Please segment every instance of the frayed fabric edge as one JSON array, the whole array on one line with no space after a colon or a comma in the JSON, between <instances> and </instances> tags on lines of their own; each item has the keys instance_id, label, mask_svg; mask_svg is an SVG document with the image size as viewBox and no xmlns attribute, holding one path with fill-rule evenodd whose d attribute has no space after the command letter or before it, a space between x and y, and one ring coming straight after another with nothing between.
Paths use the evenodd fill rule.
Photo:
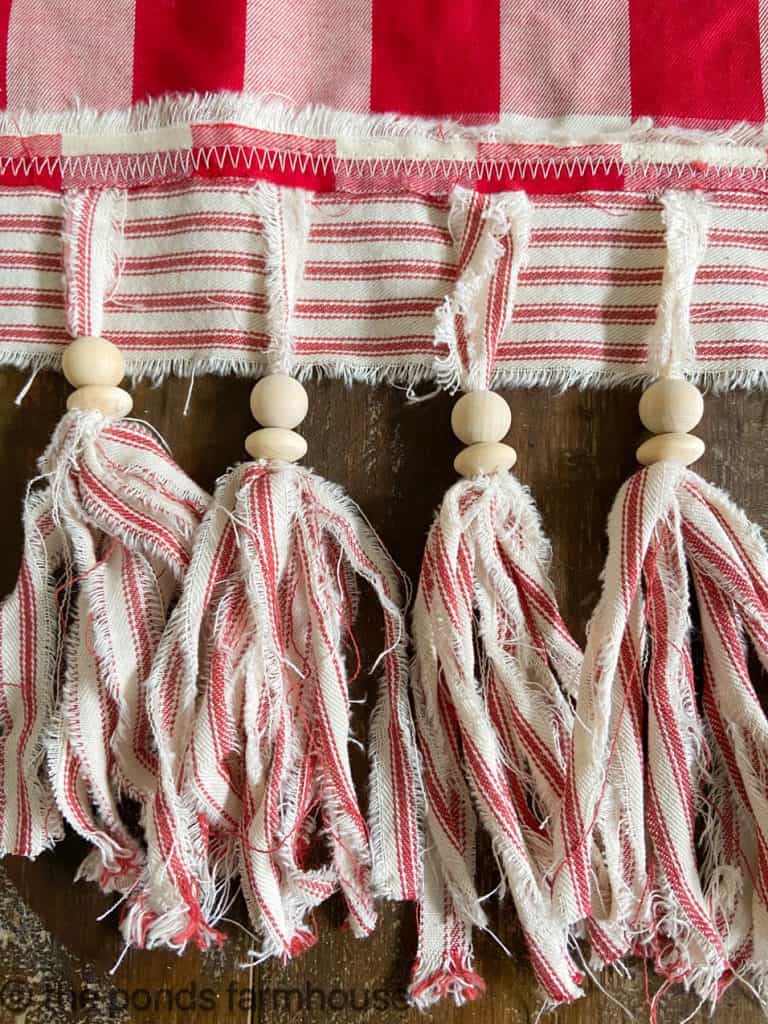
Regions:
<instances>
[{"instance_id":1,"label":"frayed fabric edge","mask_svg":"<svg viewBox=\"0 0 768 1024\"><path fill-rule=\"evenodd\" d=\"M449 118L424 118L388 113L349 112L318 104L298 106L273 97L220 91L202 94L178 94L152 99L126 108L101 112L78 104L73 109L48 112L22 110L10 111L0 116L0 134L11 137L56 133L77 137L126 135L201 124L239 124L260 130L304 136L310 139L344 138L354 141L389 139L449 144L455 141L505 143L544 143L557 146L666 144L693 149L715 145L731 152L747 148L764 149L768 143L768 127L760 124L739 123L734 125L692 128L658 125L648 116L616 124L613 120L586 126L564 124L561 118L537 120L512 115L480 125L465 125ZM371 158L379 157L374 149Z\"/></svg>"},{"instance_id":2,"label":"frayed fabric edge","mask_svg":"<svg viewBox=\"0 0 768 1024\"><path fill-rule=\"evenodd\" d=\"M338 379L350 386L359 383L371 386L388 385L406 390L411 398L419 397L410 393L419 386L438 388L434 358L426 356L398 363L368 363L365 359L337 361L321 360L305 361L298 355L293 366L293 375L302 381ZM656 377L645 364L640 366L578 368L557 366L531 367L498 367L493 375L492 388L499 389L547 387L563 391L575 388L582 390L607 389L624 386L644 387L654 382ZM269 361L265 352L235 358L212 355L200 358L185 355L143 360L126 357L126 372L134 385L146 382L156 387L173 377L188 379L206 375L258 378L267 371ZM768 391L768 366L762 362L735 368L718 367L706 368L693 366L686 375L687 379L714 394L735 390ZM33 373L49 370L61 372L61 348L46 351L10 350L0 354L0 373L4 369L26 370Z\"/></svg>"}]
</instances>

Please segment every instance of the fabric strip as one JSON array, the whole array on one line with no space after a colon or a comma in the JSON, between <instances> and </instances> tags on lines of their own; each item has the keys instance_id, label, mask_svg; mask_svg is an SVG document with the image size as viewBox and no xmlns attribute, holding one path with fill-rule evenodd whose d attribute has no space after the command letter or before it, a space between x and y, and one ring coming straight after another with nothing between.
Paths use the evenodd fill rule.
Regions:
<instances>
[{"instance_id":1,"label":"fabric strip","mask_svg":"<svg viewBox=\"0 0 768 1024\"><path fill-rule=\"evenodd\" d=\"M128 192L118 283L105 308L104 334L121 347L132 371L162 376L165 372L252 372L263 364L267 342L262 229L249 183L186 182ZM519 276L513 321L503 333L496 354L496 381L515 383L613 383L645 376L662 284L665 252L661 204L643 194L589 192L580 196L543 196L532 199L528 263ZM435 313L455 283L458 255L449 227L447 198L410 195L329 193L315 196L311 212L307 260L297 298L295 332L297 369L371 381L396 378L410 382L431 375L440 352L434 345ZM768 208L761 198L732 192L711 197L711 220L707 247L691 290L691 327L697 355L690 372L716 384L761 383L768 367ZM0 363L57 366L67 340L61 279L62 204L59 193L32 188L0 190Z\"/></svg>"},{"instance_id":2,"label":"fabric strip","mask_svg":"<svg viewBox=\"0 0 768 1024\"><path fill-rule=\"evenodd\" d=\"M764 194L768 163L768 136L762 127L742 125L737 131L702 132L654 125L647 119L625 124L615 118L570 128L563 122L550 129L528 120L503 122L499 127L400 116L360 114L323 107L292 108L281 100L224 92L176 96L103 115L85 108L57 114L17 112L0 115L0 178L21 185L51 180L63 187L140 186L196 177L260 179L317 190L420 192L427 195L447 193L457 184L487 192L523 189L532 194L577 193L589 188L658 192L670 189L738 190Z\"/></svg>"}]
</instances>

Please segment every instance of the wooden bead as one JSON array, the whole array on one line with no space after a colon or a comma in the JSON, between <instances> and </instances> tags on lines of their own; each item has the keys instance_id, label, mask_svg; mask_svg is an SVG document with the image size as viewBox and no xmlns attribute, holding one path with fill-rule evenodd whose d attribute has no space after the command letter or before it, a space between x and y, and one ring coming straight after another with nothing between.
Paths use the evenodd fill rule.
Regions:
<instances>
[{"instance_id":1,"label":"wooden bead","mask_svg":"<svg viewBox=\"0 0 768 1024\"><path fill-rule=\"evenodd\" d=\"M675 433L687 433L696 427L703 415L703 396L695 386L683 379L659 379L648 387L641 397L639 404L639 413L644 426L654 434Z\"/></svg>"},{"instance_id":2,"label":"wooden bead","mask_svg":"<svg viewBox=\"0 0 768 1024\"><path fill-rule=\"evenodd\" d=\"M265 427L281 428L291 430L303 422L308 410L308 398L307 393L300 381L284 374L272 374L261 379L254 385L250 398L250 407L254 419Z\"/></svg>"},{"instance_id":3,"label":"wooden bead","mask_svg":"<svg viewBox=\"0 0 768 1024\"><path fill-rule=\"evenodd\" d=\"M65 377L72 386L76 388L92 385L115 386L121 382L124 376L124 360L119 348L105 339L98 337L85 336L76 339L67 346L62 357L62 366Z\"/></svg>"},{"instance_id":4,"label":"wooden bead","mask_svg":"<svg viewBox=\"0 0 768 1024\"><path fill-rule=\"evenodd\" d=\"M307 453L307 442L301 435L289 429L268 427L253 432L246 438L245 447L250 456L254 459L274 459L289 462L299 461Z\"/></svg>"},{"instance_id":5,"label":"wooden bead","mask_svg":"<svg viewBox=\"0 0 768 1024\"><path fill-rule=\"evenodd\" d=\"M454 468L461 476L469 478L484 474L491 474L500 470L509 470L516 464L517 454L514 448L505 444L490 442L483 442L471 445L460 452L454 460Z\"/></svg>"},{"instance_id":6,"label":"wooden bead","mask_svg":"<svg viewBox=\"0 0 768 1024\"><path fill-rule=\"evenodd\" d=\"M454 434L465 444L500 442L508 433L511 422L511 411L509 405L502 396L490 391L473 391L462 396L453 407L451 415L451 426Z\"/></svg>"},{"instance_id":7,"label":"wooden bead","mask_svg":"<svg viewBox=\"0 0 768 1024\"><path fill-rule=\"evenodd\" d=\"M123 389L117 387L101 385L87 385L73 392L67 400L67 409L95 410L114 418L123 418L131 412L133 405L133 401L131 395Z\"/></svg>"},{"instance_id":8,"label":"wooden bead","mask_svg":"<svg viewBox=\"0 0 768 1024\"><path fill-rule=\"evenodd\" d=\"M647 466L663 461L671 462L687 466L699 459L705 451L705 444L700 438L686 433L675 432L655 435L643 443L636 451L636 458L642 465Z\"/></svg>"}]
</instances>

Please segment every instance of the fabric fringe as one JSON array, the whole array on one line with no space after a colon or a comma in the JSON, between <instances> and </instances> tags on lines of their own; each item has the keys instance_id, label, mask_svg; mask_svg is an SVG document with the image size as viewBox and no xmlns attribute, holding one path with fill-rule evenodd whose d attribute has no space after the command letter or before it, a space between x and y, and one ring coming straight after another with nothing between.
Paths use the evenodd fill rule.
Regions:
<instances>
[{"instance_id":1,"label":"fabric fringe","mask_svg":"<svg viewBox=\"0 0 768 1024\"><path fill-rule=\"evenodd\" d=\"M95 412L75 412L63 417L40 464L40 477L31 483L24 509L24 547L17 585L0 607L0 852L34 857L62 836L64 821L94 847L81 868L81 875L97 881L103 890L125 890L136 882L144 853L125 817L123 800L147 800L157 771L146 708L145 687L151 661L188 560L192 537L210 499L174 465L153 433L137 421L112 421Z\"/></svg>"},{"instance_id":2,"label":"fabric fringe","mask_svg":"<svg viewBox=\"0 0 768 1024\"><path fill-rule=\"evenodd\" d=\"M457 484L448 491L429 534L414 611L415 657L412 680L427 803L426 829L429 852L419 923L419 947L410 990L411 999L423 1008L448 993L461 1002L475 997L484 987L472 970L471 926L487 928L487 919L474 883L477 816L489 834L500 871L500 893L511 893L537 975L551 1001L567 1002L580 995L581 974L568 952L569 932L555 914L549 889L554 857L549 821L555 818L563 792L572 721L570 698L580 671L581 654L558 613L548 576L550 553L530 494L512 475L504 473Z\"/></svg>"},{"instance_id":3,"label":"fabric fringe","mask_svg":"<svg viewBox=\"0 0 768 1024\"><path fill-rule=\"evenodd\" d=\"M405 390L409 396L415 395L417 388L429 389L434 382L434 360L410 359L398 365L327 361L295 356L291 374L303 382L318 380L338 379L348 386L362 384L369 387L392 386ZM658 378L644 365L633 370L612 368L596 370L557 368L532 369L523 367L516 369L495 368L490 387L496 390L526 388L551 388L563 392L570 389L588 390L648 386ZM157 387L173 376L187 378L207 375L248 377L259 376L268 369L269 361L263 351L248 358L231 360L220 357L171 357L167 359L139 360L126 359L127 377L135 384L146 380ZM768 372L755 361L751 368L736 370L694 368L685 378L713 396L735 390L758 391L768 390ZM31 352L10 350L4 354L0 365L28 372L30 378L41 371L61 371L61 352ZM22 404L23 396L15 404Z\"/></svg>"},{"instance_id":4,"label":"fabric fringe","mask_svg":"<svg viewBox=\"0 0 768 1024\"><path fill-rule=\"evenodd\" d=\"M120 156L129 155L134 165L123 171L126 182L165 179L172 172L189 174L193 149L189 126L241 125L275 136L266 152L287 158L292 155L314 171L339 171L349 164L360 173L374 174L387 159L408 173L415 161L440 159L457 170L465 164L485 178L505 180L520 165L531 164L539 175L562 174L563 158L555 154L515 160L477 155L476 144L536 143L551 147L597 147L579 158L585 169L625 172L636 168L653 170L659 163L682 168L702 160L714 169L729 173L738 168L756 178L766 176L763 152L768 144L768 129L762 124L740 122L718 131L657 124L647 117L596 124L563 123L561 118L539 122L526 117L505 116L502 123L469 125L444 118L431 119L388 113L369 114L340 111L318 104L300 108L278 99L219 90L215 93L160 96L121 110L101 111L79 105L70 111L11 111L0 114L0 133L9 140L9 150L0 156L24 169L63 170L97 184L121 171ZM32 156L19 156L18 138L57 134L68 136L67 153ZM311 144L318 139L341 140L344 153L329 153ZM227 140L231 160L260 147ZM309 142L297 152L290 136L304 137ZM216 166L204 146L205 166ZM147 133L155 148L147 151ZM605 147L615 147L616 153L605 154Z\"/></svg>"},{"instance_id":5,"label":"fabric fringe","mask_svg":"<svg viewBox=\"0 0 768 1024\"><path fill-rule=\"evenodd\" d=\"M594 945L597 962L632 952L650 958L669 984L678 982L714 1004L732 980L743 979L766 1006L768 955L768 723L751 679L750 652L768 670L768 552L760 533L721 491L683 467L661 462L634 475L621 489L609 520L609 551L602 597L592 619L581 678L566 792L556 831L557 867L554 889L556 905L565 922L572 923L591 915L608 926L616 944L608 952ZM690 626L691 584L699 615L698 630ZM604 861L598 874L608 885L599 892L594 872L596 858Z\"/></svg>"},{"instance_id":6,"label":"fabric fringe","mask_svg":"<svg viewBox=\"0 0 768 1024\"><path fill-rule=\"evenodd\" d=\"M62 261L64 269L64 312L68 332L73 339L82 336L103 336L105 306L111 298L120 276L120 253L123 242L123 230L127 209L127 194L125 190L100 188L66 189L62 197Z\"/></svg>"},{"instance_id":7,"label":"fabric fringe","mask_svg":"<svg viewBox=\"0 0 768 1024\"><path fill-rule=\"evenodd\" d=\"M265 356L268 372L292 374L295 357L294 322L296 301L303 274L308 236L310 228L311 194L301 189L281 189L270 183L258 183L251 193L251 202L260 219L264 235L266 289L269 296L267 319L270 341Z\"/></svg>"},{"instance_id":8,"label":"fabric fringe","mask_svg":"<svg viewBox=\"0 0 768 1024\"><path fill-rule=\"evenodd\" d=\"M141 885L132 896L122 929L129 944L183 948L189 940L204 948L221 940L216 927L227 910L237 878L263 945L257 956L293 957L316 940L306 914L336 891L344 894L351 931L359 937L369 934L375 923L374 895L415 900L420 888L420 854L417 824L418 775L407 694L406 637L397 570L353 504L335 487L302 468L279 463L244 463L223 478L199 532L181 596L159 648L150 682L152 720L159 747L161 784L144 817L149 856ZM352 641L358 577L370 585L382 608L385 630L382 689L370 727L371 770L370 827L365 822L355 791L349 754L350 684L344 653ZM309 862L320 846L329 858L318 867Z\"/></svg>"}]
</instances>

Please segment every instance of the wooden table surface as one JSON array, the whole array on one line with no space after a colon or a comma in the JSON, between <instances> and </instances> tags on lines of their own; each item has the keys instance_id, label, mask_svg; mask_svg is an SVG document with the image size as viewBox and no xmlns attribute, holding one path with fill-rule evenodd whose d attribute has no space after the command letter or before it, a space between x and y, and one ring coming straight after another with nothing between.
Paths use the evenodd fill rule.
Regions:
<instances>
[{"instance_id":1,"label":"wooden table surface","mask_svg":"<svg viewBox=\"0 0 768 1024\"><path fill-rule=\"evenodd\" d=\"M99 920L112 903L87 884L72 882L84 849L79 840L71 838L33 864L9 857L0 872L0 1024L127 1021L185 1024L339 1020L417 1021L423 1018L403 1005L402 996L416 943L413 908L385 906L377 934L360 943L341 930L338 904L318 911L319 944L285 968L273 963L241 968L250 944L242 905L234 906L226 948L209 956L130 952L109 976L121 952L114 912ZM507 392L513 412L510 439L519 452L518 476L532 488L554 547L554 579L564 615L579 641L598 594L598 579L605 555L604 524L616 490L634 468L633 453L641 431L636 411L638 392L628 389L562 393L542 389ZM310 383L310 413L303 430L309 442L308 465L345 488L359 502L405 571L416 581L424 537L443 492L455 479L451 463L457 447L449 428L450 399L444 395L410 404L403 389L323 382ZM182 414L188 383L174 379L156 388L142 383L134 389L136 413L161 430L180 464L205 488L242 456L242 441L252 428L248 407L249 380L207 378L196 381L186 419ZM7 593L16 577L21 541L20 508L25 486L65 404L68 387L56 373L39 373L20 409L13 403L28 374L9 370L0 374L0 445L4 483L0 512L0 586ZM768 457L765 432L768 403L762 396L734 392L708 398L700 433L709 446L700 473L725 487L755 521L768 528ZM509 905L488 906L493 930L513 953L509 959L489 935L476 934L477 967L489 986L485 999L468 1007L441 1006L430 1015L436 1022L536 1021L541 1003ZM635 963L627 977L606 974L584 999L548 1018L561 1024L649 1020L642 966ZM724 998L714 1020L743 1024L764 1019L747 994L732 987ZM668 993L659 1003L658 1022L704 1019L707 1014L688 996ZM373 606L363 601L358 634L364 663L371 665L382 640ZM481 864L483 885L494 888L492 860L485 851ZM372 693L373 679L364 677L355 685ZM298 989L311 1008L298 1007ZM361 755L356 766L362 777L365 766ZM364 737L364 714L356 732Z\"/></svg>"}]
</instances>

